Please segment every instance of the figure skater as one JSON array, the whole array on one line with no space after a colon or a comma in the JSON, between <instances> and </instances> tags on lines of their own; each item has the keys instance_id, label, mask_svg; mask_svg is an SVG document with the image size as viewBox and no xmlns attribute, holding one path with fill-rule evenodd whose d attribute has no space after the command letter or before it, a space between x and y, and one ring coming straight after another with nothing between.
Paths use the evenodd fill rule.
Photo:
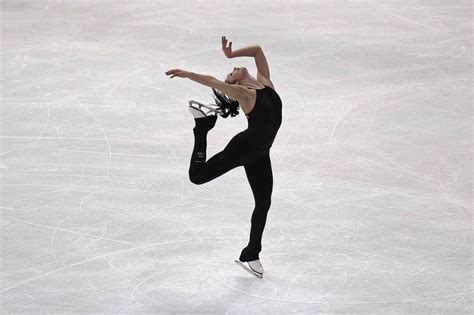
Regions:
<instances>
[{"instance_id":1,"label":"figure skater","mask_svg":"<svg viewBox=\"0 0 474 315\"><path fill-rule=\"evenodd\" d=\"M191 182L198 185L208 182L239 166L243 166L255 200L255 206L251 219L250 239L248 244L242 251L238 262L243 268L262 279L264 269L259 259L262 236L271 202L273 179L270 155L270 149L281 124L282 118L282 103L270 79L269 67L262 48L258 45L246 47L232 52L232 42L227 46L227 38L222 35L222 50L227 58L232 58L244 56L254 57L257 68L257 78L252 77L245 67L235 67L232 72L227 75L224 81L208 75L200 74L178 69L173 69L166 72L172 78L176 76L183 78L187 78L212 88L217 105L215 110L208 106L194 107L190 104L189 109L194 117L195 125L193 129L194 137L194 147L191 157L189 172L189 177ZM248 128L234 136L223 150L206 161L207 134L215 125L218 114L225 118L229 115L233 117L238 115L239 105L247 116Z\"/></svg>"}]
</instances>

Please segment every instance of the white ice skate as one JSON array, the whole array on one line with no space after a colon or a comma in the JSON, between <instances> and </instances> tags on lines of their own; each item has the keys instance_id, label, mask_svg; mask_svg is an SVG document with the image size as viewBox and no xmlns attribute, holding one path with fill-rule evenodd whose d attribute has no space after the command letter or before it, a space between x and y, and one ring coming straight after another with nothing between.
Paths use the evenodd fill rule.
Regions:
<instances>
[{"instance_id":1,"label":"white ice skate","mask_svg":"<svg viewBox=\"0 0 474 315\"><path fill-rule=\"evenodd\" d=\"M196 101L192 100L190 100L188 110L193 114L194 118L201 118L209 116L218 114L219 115L223 115L224 111L217 105L213 104L205 105Z\"/></svg>"},{"instance_id":2,"label":"white ice skate","mask_svg":"<svg viewBox=\"0 0 474 315\"><path fill-rule=\"evenodd\" d=\"M263 276L264 269L259 260L255 260L251 261L243 262L239 260L234 261L244 269L258 278L262 278Z\"/></svg>"}]
</instances>

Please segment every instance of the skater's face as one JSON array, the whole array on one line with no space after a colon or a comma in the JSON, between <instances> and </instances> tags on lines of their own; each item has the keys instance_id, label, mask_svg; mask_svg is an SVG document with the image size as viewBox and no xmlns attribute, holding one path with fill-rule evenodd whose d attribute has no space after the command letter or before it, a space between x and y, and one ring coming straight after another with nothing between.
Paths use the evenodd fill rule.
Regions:
<instances>
[{"instance_id":1,"label":"skater's face","mask_svg":"<svg viewBox=\"0 0 474 315\"><path fill-rule=\"evenodd\" d=\"M235 84L235 83L240 81L244 78L248 76L248 72L246 68L244 67L234 67L233 71L228 74L226 78L225 82L231 84Z\"/></svg>"}]
</instances>

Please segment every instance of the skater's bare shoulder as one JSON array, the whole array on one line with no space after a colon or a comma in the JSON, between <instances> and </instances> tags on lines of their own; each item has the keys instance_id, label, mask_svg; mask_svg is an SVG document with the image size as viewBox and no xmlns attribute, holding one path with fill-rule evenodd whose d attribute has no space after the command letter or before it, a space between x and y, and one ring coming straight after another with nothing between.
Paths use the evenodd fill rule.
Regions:
<instances>
[{"instance_id":1,"label":"skater's bare shoulder","mask_svg":"<svg viewBox=\"0 0 474 315\"><path fill-rule=\"evenodd\" d=\"M249 89L244 86L236 84L230 84L216 79L216 86L215 88L219 90L225 94L239 101L239 103L241 102L246 103L244 102L249 102L251 95L251 91L249 91Z\"/></svg>"},{"instance_id":2,"label":"skater's bare shoulder","mask_svg":"<svg viewBox=\"0 0 474 315\"><path fill-rule=\"evenodd\" d=\"M273 83L267 78L259 72L257 74L257 80L261 83L266 86L270 86L271 88L275 90Z\"/></svg>"}]
</instances>

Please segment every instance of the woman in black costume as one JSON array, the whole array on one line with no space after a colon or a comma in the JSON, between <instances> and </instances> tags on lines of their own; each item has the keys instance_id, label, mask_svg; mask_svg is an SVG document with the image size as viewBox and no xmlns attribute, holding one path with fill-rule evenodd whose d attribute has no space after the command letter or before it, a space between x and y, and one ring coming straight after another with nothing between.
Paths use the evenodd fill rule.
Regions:
<instances>
[{"instance_id":1,"label":"woman in black costume","mask_svg":"<svg viewBox=\"0 0 474 315\"><path fill-rule=\"evenodd\" d=\"M195 119L195 126L193 130L195 141L190 163L189 177L193 184L202 184L208 182L239 166L243 166L254 196L255 206L251 219L251 227L249 244L242 250L238 263L248 271L261 278L264 270L259 259L262 236L268 212L270 208L273 183L273 179L270 155L270 149L282 122L282 103L270 79L270 74L267 61L261 47L256 45L232 51L232 41L228 47L226 38L222 35L222 49L227 58L231 58L245 56L254 57L257 68L257 78L252 77L245 67L236 68L222 81L208 75L199 74L179 69L167 70L166 75L176 76L190 79L213 89L217 106L221 109L206 111L202 108L188 107ZM247 116L248 128L234 136L223 150L206 160L207 134L215 125L218 114L225 118L230 114L234 116L238 114L239 106Z\"/></svg>"}]
</instances>

